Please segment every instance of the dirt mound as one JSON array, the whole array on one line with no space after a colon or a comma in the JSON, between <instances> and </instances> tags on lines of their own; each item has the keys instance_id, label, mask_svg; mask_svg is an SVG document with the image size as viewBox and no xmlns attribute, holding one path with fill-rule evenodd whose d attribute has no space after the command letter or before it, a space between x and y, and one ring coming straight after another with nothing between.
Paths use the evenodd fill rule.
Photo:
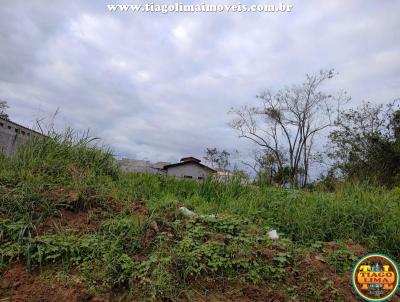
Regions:
<instances>
[{"instance_id":1,"label":"dirt mound","mask_svg":"<svg viewBox=\"0 0 400 302\"><path fill-rule=\"evenodd\" d=\"M38 214L34 222L35 228L34 235L41 235L54 230L75 230L86 233L98 230L101 224L109 215L108 211L102 207L92 206L93 207L73 208L66 207L68 208L61 207L43 221L42 222ZM138 216L146 217L150 214L142 201L138 201L126 203L122 203L109 197L105 202L105 206L110 208L112 213L128 212L130 214ZM71 202L78 199L77 194L66 191L60 190L56 192L63 192L65 198L67 195Z\"/></svg>"},{"instance_id":2,"label":"dirt mound","mask_svg":"<svg viewBox=\"0 0 400 302\"><path fill-rule=\"evenodd\" d=\"M238 283L228 281L221 283L217 283L210 280L199 280L194 284L192 285L190 290L184 292L178 297L178 301L187 302L191 301L198 302L210 302L208 301L217 302L221 301L234 302L286 302L290 298L278 289L271 289L270 284L252 285L245 285Z\"/></svg>"},{"instance_id":3,"label":"dirt mound","mask_svg":"<svg viewBox=\"0 0 400 302\"><path fill-rule=\"evenodd\" d=\"M367 254L368 250L350 239L346 241L346 245L348 249L352 251L356 256L360 257L366 254ZM333 251L338 250L342 247L341 246L338 242L331 241L333 242L328 242L324 243L324 246L328 249L332 250Z\"/></svg>"},{"instance_id":4,"label":"dirt mound","mask_svg":"<svg viewBox=\"0 0 400 302\"><path fill-rule=\"evenodd\" d=\"M351 240L348 240L347 243L348 248L357 256L360 257L368 253L368 250L362 246L356 243Z\"/></svg>"},{"instance_id":5,"label":"dirt mound","mask_svg":"<svg viewBox=\"0 0 400 302\"><path fill-rule=\"evenodd\" d=\"M56 212L53 216L48 217L42 222L38 221L35 223L36 229L36 234L41 235L46 233L51 230L77 230L81 232L90 232L94 231L98 229L100 225L100 219L102 212L96 209L88 210L80 212L73 212L65 209L61 209Z\"/></svg>"},{"instance_id":6,"label":"dirt mound","mask_svg":"<svg viewBox=\"0 0 400 302\"><path fill-rule=\"evenodd\" d=\"M27 301L47 301L51 302L68 301L72 302L85 301L91 301L91 297L80 288L69 288L53 282L51 283L41 279L36 273L31 274L26 270L26 266L22 264L15 264L2 274L0 297L6 301L24 302Z\"/></svg>"},{"instance_id":7,"label":"dirt mound","mask_svg":"<svg viewBox=\"0 0 400 302\"><path fill-rule=\"evenodd\" d=\"M239 302L262 301L274 302L295 301L361 301L356 295L352 287L350 276L350 272L339 274L330 265L327 260L330 252L339 251L343 248L343 243L329 242L323 244L319 250L302 250L297 254L290 256L284 267L281 279L273 277L264 279L263 283L255 285L236 281L228 281L221 276L207 279L187 279L187 290L183 291L171 301L226 301ZM103 292L106 298L101 300L88 294L89 285L85 283L71 284L66 285L50 278L43 277L42 273L36 271L29 273L23 263L12 264L2 275L0 287L0 301L29 301L105 301L120 300L117 293L111 290ZM57 230L75 230L81 232L94 232L99 229L102 222L111 214L131 214L144 219L152 217L142 201L128 202L122 202L111 198L103 200L102 206L84 202L83 204L91 206L61 207L42 222L37 218L36 223L36 233L43 234ZM141 243L142 251L135 256L137 261L145 260L151 250L158 235L162 233L167 235L167 239L164 243L176 240L176 233L168 222L177 220L178 215L176 211L165 210L162 216L154 216L153 220L146 222ZM261 248L254 251L260 258L272 263L278 254L292 253L288 246L272 242L268 247ZM57 197L63 196L64 204L81 204L81 197L69 191L57 191ZM350 240L345 245L358 257L364 255L368 250ZM224 243L226 235L220 232L216 232L211 235L211 241ZM390 301L400 301L396 296Z\"/></svg>"},{"instance_id":8,"label":"dirt mound","mask_svg":"<svg viewBox=\"0 0 400 302\"><path fill-rule=\"evenodd\" d=\"M326 261L324 257L315 253L308 253L298 265L298 273L296 271L288 284L294 284L302 289L305 293L312 292L319 287L319 295L323 298L322 301L336 301L341 296L344 301L363 301L360 299L356 298L357 296L352 287L350 276L350 273L346 273L341 275L334 272L333 270Z\"/></svg>"}]
</instances>

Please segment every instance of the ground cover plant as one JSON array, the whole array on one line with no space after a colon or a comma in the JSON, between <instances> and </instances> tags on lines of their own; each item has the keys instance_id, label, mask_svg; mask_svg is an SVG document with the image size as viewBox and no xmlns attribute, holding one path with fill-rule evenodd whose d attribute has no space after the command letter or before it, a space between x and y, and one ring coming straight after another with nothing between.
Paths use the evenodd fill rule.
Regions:
<instances>
[{"instance_id":1,"label":"ground cover plant","mask_svg":"<svg viewBox=\"0 0 400 302\"><path fill-rule=\"evenodd\" d=\"M58 301L67 299L72 301L354 301L356 297L352 291L349 274L356 259L368 251L388 254L398 261L400 257L398 246L400 235L400 193L397 187L391 190L354 183L346 183L333 192L290 190L244 184L235 178L225 183L210 179L201 183L147 174L124 174L119 171L110 152L105 149L100 150L88 135L78 136L71 131L63 135L55 135L50 138L37 137L11 157L0 157L0 267L2 276L0 297L13 301ZM179 209L182 205L196 212L195 217L187 217ZM267 233L272 229L276 229L280 235L280 240L271 240Z\"/></svg>"}]
</instances>

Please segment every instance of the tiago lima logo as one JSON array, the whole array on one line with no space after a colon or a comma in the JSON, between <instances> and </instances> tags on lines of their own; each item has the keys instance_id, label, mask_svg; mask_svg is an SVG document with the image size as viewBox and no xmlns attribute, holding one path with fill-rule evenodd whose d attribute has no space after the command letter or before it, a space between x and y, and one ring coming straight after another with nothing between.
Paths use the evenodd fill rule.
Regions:
<instances>
[{"instance_id":1,"label":"tiago lima logo","mask_svg":"<svg viewBox=\"0 0 400 302\"><path fill-rule=\"evenodd\" d=\"M388 257L380 254L370 254L361 258L354 267L352 275L352 281L354 289L360 297L367 301L386 301L392 297L398 289L399 283L399 271L395 262Z\"/></svg>"}]
</instances>

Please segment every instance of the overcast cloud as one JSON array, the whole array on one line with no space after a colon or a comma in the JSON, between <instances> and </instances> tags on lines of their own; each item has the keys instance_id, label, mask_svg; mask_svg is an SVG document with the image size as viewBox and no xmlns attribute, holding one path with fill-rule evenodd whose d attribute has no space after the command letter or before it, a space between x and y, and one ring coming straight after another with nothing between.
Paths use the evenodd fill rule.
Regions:
<instances>
[{"instance_id":1,"label":"overcast cloud","mask_svg":"<svg viewBox=\"0 0 400 302\"><path fill-rule=\"evenodd\" d=\"M230 108L257 102L254 96L265 88L279 88L286 84L300 82L306 73L333 67L340 73L327 90L345 89L352 96L354 105L365 100L376 102L388 102L400 96L400 23L399 19L400 1L290 1L295 6L291 13L272 14L268 13L182 13L158 14L110 13L103 1L10 1L1 1L0 14L0 98L9 101L11 120L30 126L36 118L48 115L60 108L57 124L59 128L70 126L81 131L90 128L93 134L102 138L113 147L116 154L139 159L174 161L183 156L202 156L204 148L213 146L246 152L247 142L239 140L234 131L227 126L230 116L226 114Z\"/></svg>"}]
</instances>

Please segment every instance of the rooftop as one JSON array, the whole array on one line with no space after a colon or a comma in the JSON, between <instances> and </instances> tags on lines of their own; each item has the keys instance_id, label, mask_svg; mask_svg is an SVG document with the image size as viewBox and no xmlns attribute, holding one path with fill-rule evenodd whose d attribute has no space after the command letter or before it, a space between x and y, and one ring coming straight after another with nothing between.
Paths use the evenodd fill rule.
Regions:
<instances>
[{"instance_id":1,"label":"rooftop","mask_svg":"<svg viewBox=\"0 0 400 302\"><path fill-rule=\"evenodd\" d=\"M167 168L172 167L179 166L189 164L195 164L207 169L213 172L217 172L215 170L201 163L201 160L198 159L194 157L185 157L181 159L179 163L169 164L164 166L164 169L169 169Z\"/></svg>"}]
</instances>

